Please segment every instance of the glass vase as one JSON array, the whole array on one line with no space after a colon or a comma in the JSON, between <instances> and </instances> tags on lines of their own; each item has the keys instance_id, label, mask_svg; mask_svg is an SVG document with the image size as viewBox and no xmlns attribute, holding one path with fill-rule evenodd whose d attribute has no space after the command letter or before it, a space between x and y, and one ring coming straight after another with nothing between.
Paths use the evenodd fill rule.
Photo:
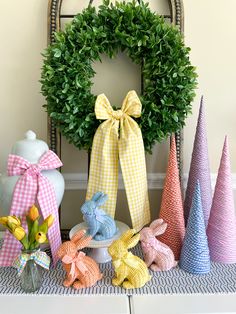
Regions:
<instances>
[{"instance_id":1,"label":"glass vase","mask_svg":"<svg viewBox=\"0 0 236 314\"><path fill-rule=\"evenodd\" d=\"M29 259L26 263L26 264L20 276L20 283L23 290L28 293L37 291L41 286L42 284L42 267L36 263L33 259ZM30 255L38 251L38 249L34 249L36 250L22 250L22 253Z\"/></svg>"}]
</instances>

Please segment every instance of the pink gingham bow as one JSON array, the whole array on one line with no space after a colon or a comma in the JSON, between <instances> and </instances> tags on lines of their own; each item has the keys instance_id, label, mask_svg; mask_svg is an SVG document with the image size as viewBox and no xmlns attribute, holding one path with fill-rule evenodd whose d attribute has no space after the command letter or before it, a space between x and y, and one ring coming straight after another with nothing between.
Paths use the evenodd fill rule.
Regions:
<instances>
[{"instance_id":1,"label":"pink gingham bow","mask_svg":"<svg viewBox=\"0 0 236 314\"><path fill-rule=\"evenodd\" d=\"M50 170L58 168L62 166L62 163L56 154L49 150L42 156L37 164L30 164L28 161L21 157L16 155L9 155L8 162L8 176L14 176L16 175L21 176L18 180L15 186L10 212L10 215L13 215L21 217L25 216L30 207L38 201L41 212L44 219L51 214L53 214L55 218L53 225L48 229L48 238L51 248L54 266L58 259L56 253L61 243L61 239L59 223L58 210L54 188L50 181L40 172L43 170ZM11 266L21 249L21 244L7 230L4 237L4 243L0 253L0 266ZM23 221L23 226L26 227L25 221Z\"/></svg>"},{"instance_id":2,"label":"pink gingham bow","mask_svg":"<svg viewBox=\"0 0 236 314\"><path fill-rule=\"evenodd\" d=\"M63 263L67 264L71 264L70 275L74 278L76 274L76 267L83 275L88 270L84 263L83 259L86 254L82 252L80 252L76 254L75 257L72 257L68 255L65 255L62 260Z\"/></svg>"}]
</instances>

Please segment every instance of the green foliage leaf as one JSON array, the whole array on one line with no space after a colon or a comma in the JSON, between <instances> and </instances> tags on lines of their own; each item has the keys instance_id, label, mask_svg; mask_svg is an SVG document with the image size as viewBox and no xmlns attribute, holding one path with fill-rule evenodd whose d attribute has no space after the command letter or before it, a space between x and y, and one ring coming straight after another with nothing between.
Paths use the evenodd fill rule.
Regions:
<instances>
[{"instance_id":1,"label":"green foliage leaf","mask_svg":"<svg viewBox=\"0 0 236 314\"><path fill-rule=\"evenodd\" d=\"M190 49L184 45L183 37L178 28L165 22L163 18L151 11L147 3L140 1L110 3L110 0L104 0L98 11L91 5L76 16L71 23L67 25L65 31L55 32L55 42L47 47L43 54L44 58L41 81L42 85L42 93L46 98L47 103L45 108L64 136L79 149L91 149L93 137L100 122L95 118L94 107L96 97L91 91L93 77L95 73L92 66L93 62L100 59L102 53L113 59L119 51L125 52L134 63L141 66L144 85L143 93L140 98L142 102L142 117L136 120L141 128L146 151L150 152L154 144L161 141L170 134L177 131L182 127L187 116L191 111L191 103L195 95L195 89L197 85L197 76L195 67L191 65L189 55Z\"/></svg>"},{"instance_id":2,"label":"green foliage leaf","mask_svg":"<svg viewBox=\"0 0 236 314\"><path fill-rule=\"evenodd\" d=\"M30 232L32 228L33 222L27 215L26 217L26 220L27 224L29 233Z\"/></svg>"},{"instance_id":3,"label":"green foliage leaf","mask_svg":"<svg viewBox=\"0 0 236 314\"><path fill-rule=\"evenodd\" d=\"M55 58L59 58L61 55L61 51L57 48L55 48L54 51L54 56Z\"/></svg>"},{"instance_id":4,"label":"green foliage leaf","mask_svg":"<svg viewBox=\"0 0 236 314\"><path fill-rule=\"evenodd\" d=\"M48 230L48 226L46 222L44 222L39 226L38 231L38 232L42 232L46 234L47 234Z\"/></svg>"},{"instance_id":5,"label":"green foliage leaf","mask_svg":"<svg viewBox=\"0 0 236 314\"><path fill-rule=\"evenodd\" d=\"M30 228L28 237L29 243L29 248L33 248L32 247L35 241L35 237L37 233L39 230L39 228L38 219L37 219L34 221L33 222L31 229Z\"/></svg>"}]
</instances>

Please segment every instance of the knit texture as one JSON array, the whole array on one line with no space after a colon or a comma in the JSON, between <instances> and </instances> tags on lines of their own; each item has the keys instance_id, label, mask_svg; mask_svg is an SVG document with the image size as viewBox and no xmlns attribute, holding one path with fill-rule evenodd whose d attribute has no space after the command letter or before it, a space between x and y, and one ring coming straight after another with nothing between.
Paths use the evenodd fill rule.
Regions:
<instances>
[{"instance_id":1,"label":"knit texture","mask_svg":"<svg viewBox=\"0 0 236 314\"><path fill-rule=\"evenodd\" d=\"M184 205L184 212L185 222L186 226L189 215L190 207L191 209L193 195L197 180L199 180L201 188L201 196L202 204L205 226L207 226L209 217L212 200L212 193L210 173L208 153L208 148L206 130L205 116L204 111L203 98L202 96L200 106L198 120L195 136L191 162L186 193Z\"/></svg>"},{"instance_id":2,"label":"knit texture","mask_svg":"<svg viewBox=\"0 0 236 314\"><path fill-rule=\"evenodd\" d=\"M113 237L117 230L116 224L113 218L100 208L99 207L104 204L107 199L107 195L101 192L98 192L93 195L92 199L87 201L82 205L81 210L83 214L83 218L86 223L88 227L88 234L92 236L92 238L98 241L109 239Z\"/></svg>"},{"instance_id":3,"label":"knit texture","mask_svg":"<svg viewBox=\"0 0 236 314\"><path fill-rule=\"evenodd\" d=\"M167 224L167 228L165 232L157 238L168 246L169 246L173 252L176 260L179 260L183 241L185 233L185 224L184 220L183 207L178 167L176 149L175 137L172 135L171 142L171 147L169 155L168 165L166 175L164 187L162 195L162 199L160 212L160 216Z\"/></svg>"},{"instance_id":4,"label":"knit texture","mask_svg":"<svg viewBox=\"0 0 236 314\"><path fill-rule=\"evenodd\" d=\"M227 264L236 263L236 223L234 201L232 186L230 167L230 159L227 136L225 140L219 169L214 193L210 217L207 232L209 242L210 256L212 261L219 262Z\"/></svg>"},{"instance_id":5,"label":"knit texture","mask_svg":"<svg viewBox=\"0 0 236 314\"><path fill-rule=\"evenodd\" d=\"M190 273L197 274L205 274L210 272L210 258L207 238L206 233L201 200L201 193L199 181L198 180L196 185L189 217L185 236L181 253L179 265L182 269Z\"/></svg>"},{"instance_id":6,"label":"knit texture","mask_svg":"<svg viewBox=\"0 0 236 314\"><path fill-rule=\"evenodd\" d=\"M161 219L156 219L151 223L149 227L144 227L140 232L140 240L142 249L144 256L144 260L146 264L151 270L156 271L166 271L177 265L173 252L167 245L159 241L156 236L163 234L167 228L167 224Z\"/></svg>"},{"instance_id":7,"label":"knit texture","mask_svg":"<svg viewBox=\"0 0 236 314\"><path fill-rule=\"evenodd\" d=\"M67 241L62 244L57 252L58 256L62 261L63 266L66 272L66 277L62 284L66 287L72 286L76 289L79 289L93 286L96 282L102 278L102 274L100 272L98 264L90 257L86 256L84 252L77 252L87 246L91 239L91 237L84 237L85 230L79 230L71 240L72 241Z\"/></svg>"},{"instance_id":8,"label":"knit texture","mask_svg":"<svg viewBox=\"0 0 236 314\"><path fill-rule=\"evenodd\" d=\"M145 285L151 278L149 274L148 269L146 265L143 260L129 252L128 251L129 248L133 248L139 241L140 237L140 233L133 236L135 233L135 229L131 229L126 232L117 240L113 241L108 250L108 251L112 258L112 263L115 271L116 277L112 279L112 284L116 286L122 285L125 289L139 288Z\"/></svg>"}]
</instances>

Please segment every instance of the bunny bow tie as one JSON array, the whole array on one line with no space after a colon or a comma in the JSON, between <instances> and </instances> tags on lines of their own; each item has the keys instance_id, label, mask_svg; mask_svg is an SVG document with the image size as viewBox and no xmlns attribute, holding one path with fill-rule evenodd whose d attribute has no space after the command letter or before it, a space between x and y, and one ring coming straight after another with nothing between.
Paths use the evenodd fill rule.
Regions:
<instances>
[{"instance_id":1,"label":"bunny bow tie","mask_svg":"<svg viewBox=\"0 0 236 314\"><path fill-rule=\"evenodd\" d=\"M61 239L58 214L58 209L53 185L50 182L41 172L43 170L50 170L58 168L62 166L62 163L56 154L49 150L42 156L37 164L30 164L28 161L21 157L16 155L9 155L8 162L8 176L20 176L15 186L10 212L10 215L13 215L23 217L22 225L26 228L26 223L24 217L29 208L38 201L42 214L44 219L51 214L53 214L55 218L53 225L48 229L48 237L51 248L54 264L56 263L57 259L56 253L61 243ZM7 231L4 237L4 243L0 253L0 266L12 266L12 263L21 250L21 244Z\"/></svg>"},{"instance_id":2,"label":"bunny bow tie","mask_svg":"<svg viewBox=\"0 0 236 314\"><path fill-rule=\"evenodd\" d=\"M134 255L130 252L129 252L125 254L122 258L113 260L113 264L115 269L118 269L121 265L125 264L130 267L133 268L137 268L139 266L139 262L135 260Z\"/></svg>"},{"instance_id":3,"label":"bunny bow tie","mask_svg":"<svg viewBox=\"0 0 236 314\"><path fill-rule=\"evenodd\" d=\"M65 255L62 260L63 263L67 264L71 264L70 275L74 278L76 274L76 267L83 275L88 270L84 263L83 259L86 254L82 252L80 252L73 257L69 256L70 255Z\"/></svg>"},{"instance_id":4,"label":"bunny bow tie","mask_svg":"<svg viewBox=\"0 0 236 314\"><path fill-rule=\"evenodd\" d=\"M120 160L121 168L133 227L138 231L146 224L150 221L150 213L148 195L145 157L144 148L141 130L136 122L132 117L137 118L141 116L141 103L135 91L130 91L124 100L121 109L114 111L109 101L104 94L98 95L95 105L95 110L96 118L100 120L106 120L98 128L95 134L92 148L90 169L88 187L86 198L90 199L95 192L102 191L110 196L104 207L106 212L114 218L115 212L117 195L118 181L118 161Z\"/></svg>"},{"instance_id":5,"label":"bunny bow tie","mask_svg":"<svg viewBox=\"0 0 236 314\"><path fill-rule=\"evenodd\" d=\"M95 219L100 222L103 223L104 223L105 219L106 219L106 214L101 211L102 210L96 209L94 211Z\"/></svg>"}]
</instances>

